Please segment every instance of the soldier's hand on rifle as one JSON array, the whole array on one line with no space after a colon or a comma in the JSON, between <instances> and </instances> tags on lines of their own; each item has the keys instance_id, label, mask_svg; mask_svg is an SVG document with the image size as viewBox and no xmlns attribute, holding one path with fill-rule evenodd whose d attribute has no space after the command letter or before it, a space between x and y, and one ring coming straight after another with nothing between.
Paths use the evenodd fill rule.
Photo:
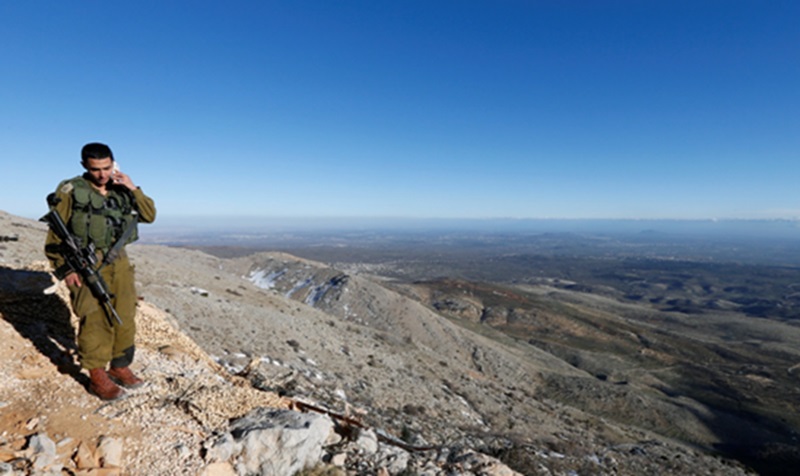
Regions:
<instances>
[{"instance_id":1,"label":"soldier's hand on rifle","mask_svg":"<svg viewBox=\"0 0 800 476\"><path fill-rule=\"evenodd\" d=\"M78 272L72 272L64 277L64 281L68 286L72 286L80 288L82 286L80 276Z\"/></svg>"}]
</instances>

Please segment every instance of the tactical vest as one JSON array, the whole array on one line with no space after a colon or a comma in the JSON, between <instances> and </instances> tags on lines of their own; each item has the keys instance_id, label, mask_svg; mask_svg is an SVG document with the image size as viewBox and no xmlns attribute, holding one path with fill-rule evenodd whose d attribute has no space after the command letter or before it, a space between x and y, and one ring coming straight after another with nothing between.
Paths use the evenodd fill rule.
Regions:
<instances>
[{"instance_id":1,"label":"tactical vest","mask_svg":"<svg viewBox=\"0 0 800 476\"><path fill-rule=\"evenodd\" d=\"M105 196L96 191L83 177L79 176L67 181L73 186L72 194L73 200L72 215L69 222L69 226L73 233L80 239L83 246L93 243L97 249L107 252L122 235L128 226L134 226L133 231L126 243L130 243L138 239L138 232L136 228L134 197L130 193L114 188L110 188Z\"/></svg>"}]
</instances>

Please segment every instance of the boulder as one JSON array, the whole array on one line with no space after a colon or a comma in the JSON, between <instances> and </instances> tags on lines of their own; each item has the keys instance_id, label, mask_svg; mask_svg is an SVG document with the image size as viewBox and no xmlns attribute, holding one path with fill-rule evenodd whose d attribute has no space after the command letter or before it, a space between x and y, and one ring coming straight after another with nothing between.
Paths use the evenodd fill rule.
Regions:
<instances>
[{"instance_id":1,"label":"boulder","mask_svg":"<svg viewBox=\"0 0 800 476\"><path fill-rule=\"evenodd\" d=\"M335 435L333 422L329 417L317 414L264 408L257 408L241 418L232 422L228 432L216 439L208 450L206 458L211 463L230 461L238 474L283 475L293 474L305 468L317 465L322 460L323 446Z\"/></svg>"}]
</instances>

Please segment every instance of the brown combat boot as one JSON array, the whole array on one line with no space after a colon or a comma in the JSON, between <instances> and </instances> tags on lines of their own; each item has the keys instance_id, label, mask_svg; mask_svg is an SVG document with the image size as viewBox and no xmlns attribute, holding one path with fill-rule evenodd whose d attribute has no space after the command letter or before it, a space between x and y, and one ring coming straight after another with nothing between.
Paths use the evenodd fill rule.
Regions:
<instances>
[{"instance_id":1,"label":"brown combat boot","mask_svg":"<svg viewBox=\"0 0 800 476\"><path fill-rule=\"evenodd\" d=\"M103 400L114 400L121 397L124 393L122 389L109 379L109 376L103 368L90 369L90 376L91 382L89 388L90 392L94 394Z\"/></svg>"},{"instance_id":2,"label":"brown combat boot","mask_svg":"<svg viewBox=\"0 0 800 476\"><path fill-rule=\"evenodd\" d=\"M144 382L133 374L129 367L111 367L108 374L111 378L121 385L127 388L132 389L142 386Z\"/></svg>"}]
</instances>

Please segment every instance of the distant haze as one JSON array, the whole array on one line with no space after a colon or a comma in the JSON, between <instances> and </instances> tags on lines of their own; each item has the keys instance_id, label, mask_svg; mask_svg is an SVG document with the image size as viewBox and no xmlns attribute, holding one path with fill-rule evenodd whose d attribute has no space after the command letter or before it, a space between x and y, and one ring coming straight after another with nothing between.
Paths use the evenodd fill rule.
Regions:
<instances>
[{"instance_id":1,"label":"distant haze","mask_svg":"<svg viewBox=\"0 0 800 476\"><path fill-rule=\"evenodd\" d=\"M314 218L205 216L201 217L163 217L146 228L156 234L210 233L214 235L239 233L244 234L299 232L391 231L396 232L487 232L510 233L517 232L540 233L557 233L660 234L704 237L743 237L773 239L777 238L800 239L800 220L664 220L564 219L429 219L328 217Z\"/></svg>"}]
</instances>

